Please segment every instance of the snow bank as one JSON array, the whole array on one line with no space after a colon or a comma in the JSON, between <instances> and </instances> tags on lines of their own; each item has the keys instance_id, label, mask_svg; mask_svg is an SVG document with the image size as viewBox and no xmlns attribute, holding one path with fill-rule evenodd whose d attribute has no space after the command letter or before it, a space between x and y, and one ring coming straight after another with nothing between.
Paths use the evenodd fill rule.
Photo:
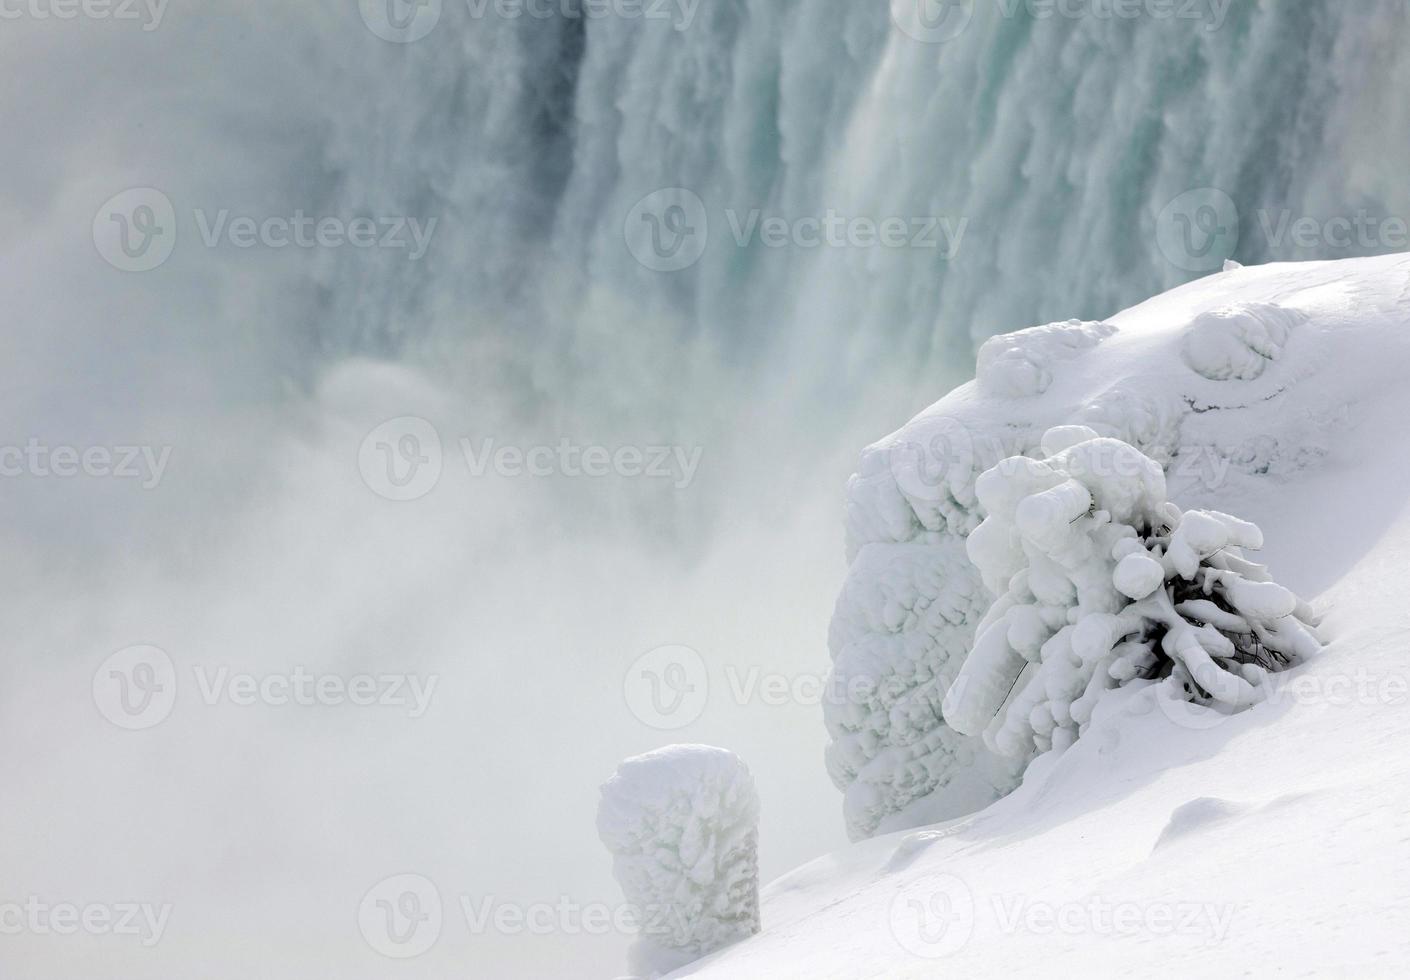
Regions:
<instances>
[{"instance_id":1,"label":"snow bank","mask_svg":"<svg viewBox=\"0 0 1410 980\"><path fill-rule=\"evenodd\" d=\"M886 454L924 432L973 433L981 457L991 437L1051 457L1089 437L1078 430L1050 432L1055 423L1078 424L1131 444L1162 464L1167 498L1189 511L1165 553L1173 569L1190 571L1218 541L1253 549L1326 618L1327 648L1309 662L1271 677L1262 702L1234 715L1170 699L1164 685L1129 686L1104 697L1075 745L1032 762L1019 789L982 811L917 832L875 838L801 868L764 889L764 933L679 973L696 979L803 976L816 980L999 975L1393 975L1402 970L1410 927L1410 758L1401 748L1410 738L1410 613L1404 601L1404 570L1410 563L1410 454L1403 449L1410 394L1402 383L1410 351L1410 258L1396 257L1234 269L1174 291L1108 320L1118 331L1074 358L1048 361L1053 379L1038 396L996 398L969 384L867 454L849 497L852 573L833 633L849 649L902 632L916 633L914 656L945 664L953 635L907 630L905 621L884 617L877 554L890 549L943 552L937 567L952 567L955 544L973 534L976 501L949 490L910 455L892 472ZM1285 310L1297 322L1261 370L1197 371L1187 361L1192 330L1208 312ZM1111 580L1123 604L1170 580L1132 551L1116 561ZM1299 611L1287 591L1256 586L1241 598L1266 617ZM913 608L956 588L947 577L914 576ZM1055 515L1081 497L1064 490L1032 513ZM1009 629L1016 646L1032 647L1032 618ZM918 496L915 474L926 474L942 492Z\"/></svg>"}]
</instances>

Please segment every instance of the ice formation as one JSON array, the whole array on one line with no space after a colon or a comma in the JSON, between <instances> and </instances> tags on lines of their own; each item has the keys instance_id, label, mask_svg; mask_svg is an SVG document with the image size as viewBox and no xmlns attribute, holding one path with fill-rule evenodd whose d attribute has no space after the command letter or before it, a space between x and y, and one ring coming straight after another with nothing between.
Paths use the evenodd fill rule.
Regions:
<instances>
[{"instance_id":1,"label":"ice formation","mask_svg":"<svg viewBox=\"0 0 1410 980\"><path fill-rule=\"evenodd\" d=\"M1163 468L1131 446L1076 425L1049 430L1042 441L1043 461L1022 457L1006 460L980 477L977 493L989 516L968 539L967 552L998 599L979 625L975 647L944 698L943 713L951 728L983 737L994 751L1018 759L1071 745L1091 720L1093 709L1106 692L1131 682L1163 679L1177 697L1230 712L1256 703L1269 674L1306 660L1320 649L1310 609L1242 554L1264 546L1258 527L1217 511L1182 511L1168 501Z\"/></svg>"},{"instance_id":2,"label":"ice formation","mask_svg":"<svg viewBox=\"0 0 1410 980\"><path fill-rule=\"evenodd\" d=\"M1005 494L982 476L999 464L1018 474L1097 436L1127 444L1119 457L1152 480L1161 470L1169 488L1152 482L1146 494L1214 510L1233 509L1224 498L1271 476L1280 478L1317 463L1331 450L1326 434L1340 424L1344 407L1309 397L1297 413L1284 410L1291 388L1325 357L1305 312L1276 292L1123 314L1107 322L1064 321L992 339L981 347L976 379L865 452L847 494L848 578L838 600L829 636L835 674L824 712L829 738L828 772L844 794L845 824L854 839L912 827L973 811L1014 788L1031 753L979 737L1003 704L999 692L991 692L979 709L959 699L936 699L963 676L975 683L978 670L960 672L973 647L978 657L999 657L997 636L976 645L977 630L997 598L1009 592L1011 575L998 572L1024 560L1018 546L986 576L968 558L973 535L993 510L982 493ZM1113 561L1104 586L1115 609L1135 601L1154 604L1154 566L1135 559ZM1051 624L1028 617L1016 636L1034 652L1066 623ZM1081 504L1056 492L1032 508ZM1153 316L1161 320L1159 332L1148 329Z\"/></svg>"},{"instance_id":3,"label":"ice formation","mask_svg":"<svg viewBox=\"0 0 1410 980\"><path fill-rule=\"evenodd\" d=\"M942 791L944 799L926 818L939 819L980 808L998 796L994 785L1007 786L1018 774L990 757L980 743L938 723L941 700L991 598L974 574L959 537L931 535L903 544L870 544L861 552L838 604L829 639L837 657L823 713L832 741L825 755L830 776L844 792L848 833L856 840L877 833L891 814L898 814Z\"/></svg>"},{"instance_id":4,"label":"ice formation","mask_svg":"<svg viewBox=\"0 0 1410 980\"><path fill-rule=\"evenodd\" d=\"M760 931L757 849L759 802L749 768L732 752L707 746L676 745L624 761L603 788L597 823L599 836L613 856L613 872L629 903L641 914L641 930L630 952L630 968L638 977L657 978Z\"/></svg>"}]
</instances>

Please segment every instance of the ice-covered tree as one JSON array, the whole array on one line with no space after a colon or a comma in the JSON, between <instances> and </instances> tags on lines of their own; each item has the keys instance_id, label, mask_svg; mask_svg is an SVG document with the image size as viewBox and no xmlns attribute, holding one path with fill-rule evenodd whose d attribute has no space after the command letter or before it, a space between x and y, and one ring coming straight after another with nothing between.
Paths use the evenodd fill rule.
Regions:
<instances>
[{"instance_id":1,"label":"ice-covered tree","mask_svg":"<svg viewBox=\"0 0 1410 980\"><path fill-rule=\"evenodd\" d=\"M641 930L630 952L630 969L638 977L659 977L760 931L757 849L759 802L750 771L736 755L720 748L679 744L625 761L603 787L597 822L599 836L612 854L614 873L627 899L641 915Z\"/></svg>"},{"instance_id":2,"label":"ice-covered tree","mask_svg":"<svg viewBox=\"0 0 1410 980\"><path fill-rule=\"evenodd\" d=\"M1174 443L1176 425L1169 412L1138 391L1116 384L1074 412L1070 404L1042 407L1050 387L1118 332L1110 323L1066 321L990 339L979 351L976 380L865 451L847 492L848 577L837 602L828 637L834 669L822 707L829 738L826 758L829 775L844 794L844 814L849 835L858 840L976 812L1013 789L1021 779L1022 762L995 754L978 738L959 733L942 715L941 702L974 643L976 627L995 599L966 555L965 541L986 516L974 490L979 475L1008 456L1037 452L1046 419L1072 418L1135 441L1159 456L1158 445Z\"/></svg>"},{"instance_id":3,"label":"ice-covered tree","mask_svg":"<svg viewBox=\"0 0 1410 980\"><path fill-rule=\"evenodd\" d=\"M1137 681L1161 680L1178 697L1230 713L1254 704L1268 675L1314 655L1321 647L1310 608L1243 555L1263 547L1262 533L1250 523L1214 511L1182 511L1167 500L1164 470L1135 447L1078 425L1051 429L1042 440L1043 460L1013 457L983 473L975 489L988 516L967 540L967 552L998 599L978 626L975 646L943 700L944 717L957 731L983 735L989 747L1014 759L1068 746L1083 732L1104 692Z\"/></svg>"}]
</instances>

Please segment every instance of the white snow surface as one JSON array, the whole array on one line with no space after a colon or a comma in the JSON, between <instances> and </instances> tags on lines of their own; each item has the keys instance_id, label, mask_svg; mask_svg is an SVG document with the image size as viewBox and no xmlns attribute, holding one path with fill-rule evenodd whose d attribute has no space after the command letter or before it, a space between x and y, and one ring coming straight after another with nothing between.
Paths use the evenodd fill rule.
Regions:
<instances>
[{"instance_id":1,"label":"white snow surface","mask_svg":"<svg viewBox=\"0 0 1410 980\"><path fill-rule=\"evenodd\" d=\"M1404 570L1410 561L1410 460L1404 421L1410 413L1410 257L1234 268L1155 298L1106 321L1117 330L1092 347L1000 356L1003 383L966 385L869 452L849 498L850 552L861 562L868 545L937 545L956 514L964 535L974 528L965 492L928 499L908 470L898 480L886 460L893 447L956 419L982 442L993 434L1032 450L1050 426L1077 423L1131 441L1166 467L1170 498L1182 507L1231 512L1259 525L1267 535L1261 558L1321 616L1329 647L1308 663L1275 677L1268 700L1234 716L1165 700L1157 687L1113 692L1071 749L1033 762L1016 791L976 814L860 843L807 865L765 888L761 935L674 974L702 978L781 977L833 978L1066 975L1265 976L1403 976L1410 967L1410 649L1410 605L1405 602Z\"/></svg>"}]
</instances>

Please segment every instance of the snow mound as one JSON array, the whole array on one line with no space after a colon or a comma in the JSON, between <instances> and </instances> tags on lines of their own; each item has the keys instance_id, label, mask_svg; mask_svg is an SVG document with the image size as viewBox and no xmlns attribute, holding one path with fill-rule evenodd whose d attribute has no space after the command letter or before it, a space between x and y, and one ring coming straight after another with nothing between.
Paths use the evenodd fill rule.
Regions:
<instances>
[{"instance_id":1,"label":"snow mound","mask_svg":"<svg viewBox=\"0 0 1410 980\"><path fill-rule=\"evenodd\" d=\"M1401 748L1410 737L1410 614L1404 601L1404 570L1410 562L1410 454L1402 449L1410 396L1402 380L1410 354L1410 256L1228 269L1109 319L1120 330L1086 356L1056 363L1046 392L1021 399L994 397L969 384L865 455L849 501L848 643L887 626L869 582L883 571L863 553L878 542L951 553L988 515L977 499L961 520L928 530L904 487L919 466L889 472L887 453L912 439L912 428L945 417L984 446L993 438L1046 464L1088 433L1049 429L1077 425L1146 448L1084 418L1084 409L1118 391L1169 413L1164 498L1183 509L1179 542L1171 528L1156 590L1164 593L1167 561L1187 570L1222 539L1225 553L1262 544L1261 558L1326 617L1327 648L1304 664L1268 676L1252 709L1228 714L1189 704L1161 682L1129 683L1105 693L1072 747L1035 758L1017 789L985 809L920 831L873 837L789 874L763 890L765 931L679 973L694 979L783 976L835 980L907 977L1071 974L1081 976L1394 975L1402 971L1409 924L1410 757ZM1204 313L1258 303L1293 311L1302 320L1255 380L1211 380L1185 362L1186 337ZM1124 609L1155 582L1150 564L1112 550L1112 601ZM1240 598L1265 617L1289 611L1289 593L1258 586ZM1009 631L1015 646L1028 650L1050 624L1026 619ZM953 660L948 635L915 656ZM916 576L916 590L938 595L954 583ZM927 809L920 800L904 816L919 821ZM1060 514L1061 499L1032 513ZM1135 514L1149 502L1127 496Z\"/></svg>"},{"instance_id":2,"label":"snow mound","mask_svg":"<svg viewBox=\"0 0 1410 980\"><path fill-rule=\"evenodd\" d=\"M961 548L989 514L978 493L981 476L1005 459L1044 456L1043 435L1075 426L1128 445L1164 469L1168 499L1184 508L1228 511L1226 502L1262 492L1268 480L1290 480L1323 466L1336 450L1336 435L1347 422L1347 404L1310 380L1325 368L1335 343L1332 332L1349 298L1329 264L1232 269L1101 322L1064 321L992 339L980 351L977 377L865 452L846 493L848 577L834 616L830 647L837 679L870 676L890 682L884 697L828 713L829 771L844 793L844 819L854 837L915 826L1012 790L1014 774L988 746L968 743L934 706L936 680L956 677L989 607L1010 585L1001 575L984 582L978 569L961 560ZM891 562L867 551L875 545L912 547L905 560L912 579L904 608L962 609L961 619L895 627L885 612L895 588L880 584ZM1136 590L1154 574L1133 561L1121 573L1124 585ZM1245 291L1228 289L1230 282L1259 283Z\"/></svg>"},{"instance_id":3,"label":"snow mound","mask_svg":"<svg viewBox=\"0 0 1410 980\"><path fill-rule=\"evenodd\" d=\"M697 745L676 745L624 761L603 788L597 823L599 836L613 856L613 871L627 898L641 916L641 932L630 953L630 968L640 977L657 977L757 933L760 929L757 842L759 804L752 777L743 762L727 750Z\"/></svg>"},{"instance_id":4,"label":"snow mound","mask_svg":"<svg viewBox=\"0 0 1410 980\"><path fill-rule=\"evenodd\" d=\"M1305 319L1302 315L1273 304L1254 303L1216 310L1200 315L1187 331L1182 348L1182 356L1188 366L1205 378L1218 381L1229 380L1251 381L1261 377L1270 362L1281 357L1293 330Z\"/></svg>"},{"instance_id":5,"label":"snow mound","mask_svg":"<svg viewBox=\"0 0 1410 980\"><path fill-rule=\"evenodd\" d=\"M993 338L982 345L977 358L977 384L987 393L1003 397L1031 397L1044 393L1052 384L1056 362L1074 358L1095 347L1116 332L1116 328L1108 324L1073 320L1032 328Z\"/></svg>"}]
</instances>

